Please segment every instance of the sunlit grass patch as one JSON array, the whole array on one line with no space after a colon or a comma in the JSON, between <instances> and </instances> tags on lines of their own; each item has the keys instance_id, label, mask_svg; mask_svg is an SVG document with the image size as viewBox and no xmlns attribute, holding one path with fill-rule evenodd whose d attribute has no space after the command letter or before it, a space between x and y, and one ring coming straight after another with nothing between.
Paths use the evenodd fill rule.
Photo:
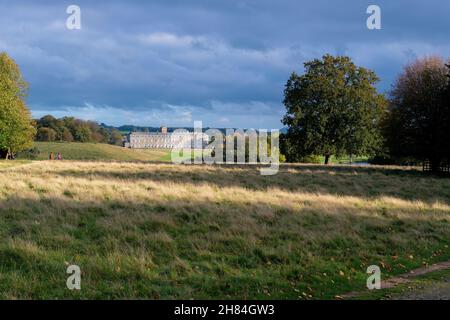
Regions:
<instances>
[{"instance_id":1,"label":"sunlit grass patch","mask_svg":"<svg viewBox=\"0 0 450 320\"><path fill-rule=\"evenodd\" d=\"M24 160L0 160L0 170L14 167L26 164L31 162L32 161Z\"/></svg>"},{"instance_id":2,"label":"sunlit grass patch","mask_svg":"<svg viewBox=\"0 0 450 320\"><path fill-rule=\"evenodd\" d=\"M36 147L39 152L37 156L37 160L48 160L51 152L56 156L57 153L61 153L63 160L93 160L106 161L110 160L115 161L170 161L170 150L164 149L131 149L118 146L100 143L54 142L34 142L34 147Z\"/></svg>"}]
</instances>

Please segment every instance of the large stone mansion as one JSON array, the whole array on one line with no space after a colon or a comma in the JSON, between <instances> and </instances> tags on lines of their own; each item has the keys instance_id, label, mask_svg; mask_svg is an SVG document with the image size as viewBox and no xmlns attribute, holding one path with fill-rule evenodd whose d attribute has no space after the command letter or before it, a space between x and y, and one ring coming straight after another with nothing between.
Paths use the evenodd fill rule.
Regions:
<instances>
[{"instance_id":1,"label":"large stone mansion","mask_svg":"<svg viewBox=\"0 0 450 320\"><path fill-rule=\"evenodd\" d=\"M160 149L171 149L175 147L180 148L190 148L194 146L195 138L202 142L202 146L208 143L208 137L205 133L183 132L169 133L166 127L161 127L160 132L133 132L127 135L123 147L139 149L151 148Z\"/></svg>"}]
</instances>

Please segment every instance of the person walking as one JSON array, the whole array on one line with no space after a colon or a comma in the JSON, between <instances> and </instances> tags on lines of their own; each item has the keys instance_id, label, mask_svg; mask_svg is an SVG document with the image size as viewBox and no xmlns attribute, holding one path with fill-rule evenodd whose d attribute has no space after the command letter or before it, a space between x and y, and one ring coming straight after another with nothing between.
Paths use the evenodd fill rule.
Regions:
<instances>
[{"instance_id":1,"label":"person walking","mask_svg":"<svg viewBox=\"0 0 450 320\"><path fill-rule=\"evenodd\" d=\"M59 152L57 155L57 160L62 160L62 154Z\"/></svg>"},{"instance_id":2,"label":"person walking","mask_svg":"<svg viewBox=\"0 0 450 320\"><path fill-rule=\"evenodd\" d=\"M54 160L54 156L53 152L50 152L49 159L50 160Z\"/></svg>"}]
</instances>

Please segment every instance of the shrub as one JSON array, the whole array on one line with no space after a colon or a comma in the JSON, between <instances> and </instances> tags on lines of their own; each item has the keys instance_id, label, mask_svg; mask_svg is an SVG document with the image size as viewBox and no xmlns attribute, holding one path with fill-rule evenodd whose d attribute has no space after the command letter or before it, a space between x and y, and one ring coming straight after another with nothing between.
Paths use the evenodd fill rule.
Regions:
<instances>
[{"instance_id":1,"label":"shrub","mask_svg":"<svg viewBox=\"0 0 450 320\"><path fill-rule=\"evenodd\" d=\"M17 158L24 159L34 160L37 159L37 158L40 153L40 152L37 147L34 147L32 148L18 152L16 155Z\"/></svg>"}]
</instances>

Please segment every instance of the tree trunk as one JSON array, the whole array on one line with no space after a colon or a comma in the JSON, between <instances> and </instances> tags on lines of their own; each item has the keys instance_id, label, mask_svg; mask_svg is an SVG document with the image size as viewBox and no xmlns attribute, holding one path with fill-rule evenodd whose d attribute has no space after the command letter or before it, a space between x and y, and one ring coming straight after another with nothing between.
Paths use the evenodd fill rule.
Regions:
<instances>
[{"instance_id":1,"label":"tree trunk","mask_svg":"<svg viewBox=\"0 0 450 320\"><path fill-rule=\"evenodd\" d=\"M324 164L327 165L329 164L330 155L325 155L325 159Z\"/></svg>"}]
</instances>

